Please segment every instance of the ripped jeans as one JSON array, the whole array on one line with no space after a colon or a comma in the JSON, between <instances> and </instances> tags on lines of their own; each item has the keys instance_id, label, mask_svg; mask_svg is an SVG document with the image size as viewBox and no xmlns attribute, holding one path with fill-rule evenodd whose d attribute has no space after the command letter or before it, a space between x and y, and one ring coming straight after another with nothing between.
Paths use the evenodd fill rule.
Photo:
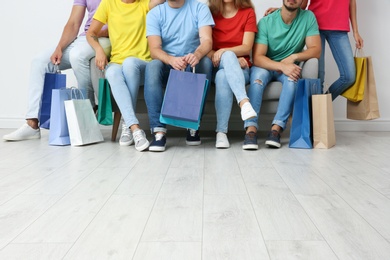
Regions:
<instances>
[{"instance_id":1,"label":"ripped jeans","mask_svg":"<svg viewBox=\"0 0 390 260\"><path fill-rule=\"evenodd\" d=\"M276 80L282 83L282 91L280 95L277 112L271 124L275 124L279 126L285 130L289 115L292 111L296 88L297 84L282 73L276 71L272 71L261 68L260 67L252 66L250 76L250 86L248 90L248 95L251 104L253 108L257 113L257 117L250 119L245 121L244 127L255 126L258 130L258 119L262 102L262 98L264 90L270 81Z\"/></svg>"}]
</instances>

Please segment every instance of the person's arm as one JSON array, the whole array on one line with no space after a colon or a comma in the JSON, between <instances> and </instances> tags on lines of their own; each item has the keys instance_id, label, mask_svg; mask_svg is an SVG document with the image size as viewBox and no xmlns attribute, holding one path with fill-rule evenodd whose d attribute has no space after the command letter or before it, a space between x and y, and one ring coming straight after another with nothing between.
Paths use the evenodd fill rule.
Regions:
<instances>
[{"instance_id":1,"label":"person's arm","mask_svg":"<svg viewBox=\"0 0 390 260\"><path fill-rule=\"evenodd\" d=\"M211 55L214 67L218 66L223 53L226 51L231 51L235 53L237 57L240 57L250 55L253 45L255 36L255 32L244 32L243 40L241 45L235 46L233 47L220 49L216 51ZM247 66L240 66L245 68ZM244 60L246 63L245 59ZM239 64L242 65L244 64Z\"/></svg>"},{"instance_id":2,"label":"person's arm","mask_svg":"<svg viewBox=\"0 0 390 260\"><path fill-rule=\"evenodd\" d=\"M306 9L308 4L308 0L303 0L301 5L301 9L305 10Z\"/></svg>"},{"instance_id":3,"label":"person's arm","mask_svg":"<svg viewBox=\"0 0 390 260\"><path fill-rule=\"evenodd\" d=\"M160 36L154 35L152 35L147 37L150 52L153 59L157 59L161 61L166 64L171 65L174 69L179 70L185 69L186 65L187 65L183 57L176 57L172 56L165 52L162 48L162 40Z\"/></svg>"},{"instance_id":4,"label":"person's arm","mask_svg":"<svg viewBox=\"0 0 390 260\"><path fill-rule=\"evenodd\" d=\"M310 36L306 37L305 42L306 48L302 52L293 54L286 58L281 61L281 62L290 63L294 63L302 61L305 61L311 58L320 58L321 50L321 39L319 35L313 35L315 36Z\"/></svg>"},{"instance_id":5,"label":"person's arm","mask_svg":"<svg viewBox=\"0 0 390 260\"><path fill-rule=\"evenodd\" d=\"M101 29L104 25L103 23L95 19L93 19L89 28L87 32L86 37L88 42L95 51L95 63L97 67L101 70L105 70L104 69L108 62L107 59L106 55L103 49L98 40Z\"/></svg>"},{"instance_id":6,"label":"person's arm","mask_svg":"<svg viewBox=\"0 0 390 260\"><path fill-rule=\"evenodd\" d=\"M253 62L255 66L263 68L268 70L279 71L295 81L299 79L301 70L301 68L297 65L293 63L289 63L279 62L272 60L266 56L267 50L268 50L268 46L264 44L259 44L255 43L253 50Z\"/></svg>"},{"instance_id":7,"label":"person's arm","mask_svg":"<svg viewBox=\"0 0 390 260\"><path fill-rule=\"evenodd\" d=\"M265 11L264 16L266 16L270 14L279 9L280 8L275 7L271 7L269 8Z\"/></svg>"},{"instance_id":8,"label":"person's arm","mask_svg":"<svg viewBox=\"0 0 390 260\"><path fill-rule=\"evenodd\" d=\"M150 0L149 5L149 10L150 10L159 4L161 4L165 2L165 0Z\"/></svg>"},{"instance_id":9,"label":"person's arm","mask_svg":"<svg viewBox=\"0 0 390 260\"><path fill-rule=\"evenodd\" d=\"M85 15L86 8L87 7L83 6L74 5L71 12L70 16L63 30L61 37L57 46L50 59L53 64L60 64L63 50L71 43L72 43L77 36Z\"/></svg>"},{"instance_id":10,"label":"person's arm","mask_svg":"<svg viewBox=\"0 0 390 260\"><path fill-rule=\"evenodd\" d=\"M356 44L356 48L361 49L359 48L363 48L363 40L359 33L358 29L357 18L357 7L356 0L350 0L350 18L353 34Z\"/></svg>"},{"instance_id":11,"label":"person's arm","mask_svg":"<svg viewBox=\"0 0 390 260\"><path fill-rule=\"evenodd\" d=\"M202 26L199 30L200 44L196 50L195 49L194 53L190 53L185 56L184 55L184 60L186 63L191 65L191 67L195 67L203 57L209 53L212 49L212 27L210 26Z\"/></svg>"}]
</instances>

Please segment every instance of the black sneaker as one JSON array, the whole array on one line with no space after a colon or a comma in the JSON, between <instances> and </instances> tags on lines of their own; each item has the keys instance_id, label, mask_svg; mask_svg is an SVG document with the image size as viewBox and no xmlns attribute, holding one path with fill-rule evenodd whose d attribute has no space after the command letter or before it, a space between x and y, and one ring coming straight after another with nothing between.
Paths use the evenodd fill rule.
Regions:
<instances>
[{"instance_id":1,"label":"black sneaker","mask_svg":"<svg viewBox=\"0 0 390 260\"><path fill-rule=\"evenodd\" d=\"M280 148L281 146L280 137L280 133L276 130L271 130L268 135L265 143L268 147L273 148Z\"/></svg>"},{"instance_id":2,"label":"black sneaker","mask_svg":"<svg viewBox=\"0 0 390 260\"><path fill-rule=\"evenodd\" d=\"M153 139L149 146L149 151L152 151L161 152L165 151L166 143L166 139L165 135L160 134L156 134L153 138Z\"/></svg>"},{"instance_id":3,"label":"black sneaker","mask_svg":"<svg viewBox=\"0 0 390 260\"><path fill-rule=\"evenodd\" d=\"M242 147L243 150L256 150L258 149L257 138L257 134L254 132L252 131L245 134L245 138L244 143Z\"/></svg>"},{"instance_id":4,"label":"black sneaker","mask_svg":"<svg viewBox=\"0 0 390 260\"><path fill-rule=\"evenodd\" d=\"M196 146L201 144L200 136L199 134L199 130L187 129L186 144L192 146Z\"/></svg>"}]
</instances>

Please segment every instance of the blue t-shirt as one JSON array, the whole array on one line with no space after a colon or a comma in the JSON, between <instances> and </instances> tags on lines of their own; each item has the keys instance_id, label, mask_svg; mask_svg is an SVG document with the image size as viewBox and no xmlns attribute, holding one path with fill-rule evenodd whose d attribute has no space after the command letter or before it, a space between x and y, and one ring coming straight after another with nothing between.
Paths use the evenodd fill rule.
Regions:
<instances>
[{"instance_id":1,"label":"blue t-shirt","mask_svg":"<svg viewBox=\"0 0 390 260\"><path fill-rule=\"evenodd\" d=\"M199 33L199 28L206 26L214 26L214 22L208 6L195 0L186 0L183 6L179 8L171 8L166 2L157 6L150 11L147 16L147 29L146 36L160 36L162 41L162 49L171 56L180 57L194 52L200 44Z\"/></svg>"},{"instance_id":2,"label":"blue t-shirt","mask_svg":"<svg viewBox=\"0 0 390 260\"><path fill-rule=\"evenodd\" d=\"M310 11L299 9L297 16L295 18L291 24L285 24L281 16L281 8L273 13L262 18L258 24L258 32L255 39L256 43L267 45L268 47L266 56L275 61L280 61L289 56L295 53L298 53L302 51L305 45L305 39L310 36L319 35L318 25L314 14Z\"/></svg>"}]
</instances>

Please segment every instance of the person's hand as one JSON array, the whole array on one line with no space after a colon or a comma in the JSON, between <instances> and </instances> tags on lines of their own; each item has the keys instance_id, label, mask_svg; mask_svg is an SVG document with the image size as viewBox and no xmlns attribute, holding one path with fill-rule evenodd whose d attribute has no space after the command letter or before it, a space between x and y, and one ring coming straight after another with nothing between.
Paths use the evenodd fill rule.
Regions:
<instances>
[{"instance_id":1,"label":"person's hand","mask_svg":"<svg viewBox=\"0 0 390 260\"><path fill-rule=\"evenodd\" d=\"M266 16L270 14L279 9L279 8L278 8L273 7L269 8L265 11L264 16Z\"/></svg>"},{"instance_id":2,"label":"person's hand","mask_svg":"<svg viewBox=\"0 0 390 260\"><path fill-rule=\"evenodd\" d=\"M289 56L282 60L281 61L282 63L287 64L294 64L296 62L297 56L296 54L293 54Z\"/></svg>"},{"instance_id":3,"label":"person's hand","mask_svg":"<svg viewBox=\"0 0 390 260\"><path fill-rule=\"evenodd\" d=\"M59 65L61 61L62 57L62 50L60 48L56 48L54 52L53 53L50 58L51 62L55 65Z\"/></svg>"},{"instance_id":4,"label":"person's hand","mask_svg":"<svg viewBox=\"0 0 390 260\"><path fill-rule=\"evenodd\" d=\"M170 65L176 70L184 70L186 68L187 64L187 63L184 59L184 57L170 57L169 64Z\"/></svg>"},{"instance_id":5,"label":"person's hand","mask_svg":"<svg viewBox=\"0 0 390 260\"><path fill-rule=\"evenodd\" d=\"M283 73L284 74L294 81L297 81L300 77L301 71L301 67L293 63L293 64L282 63L281 61L281 69Z\"/></svg>"},{"instance_id":6,"label":"person's hand","mask_svg":"<svg viewBox=\"0 0 390 260\"><path fill-rule=\"evenodd\" d=\"M353 34L356 44L356 48L360 49L364 47L363 39L362 38L358 32L356 32Z\"/></svg>"},{"instance_id":7,"label":"person's hand","mask_svg":"<svg viewBox=\"0 0 390 260\"><path fill-rule=\"evenodd\" d=\"M193 68L198 64L200 60L195 54L191 53L188 54L183 57L185 62L191 66Z\"/></svg>"},{"instance_id":8,"label":"person's hand","mask_svg":"<svg viewBox=\"0 0 390 260\"><path fill-rule=\"evenodd\" d=\"M98 51L97 53L96 51L95 59L95 63L97 67L98 68L103 71L108 63L107 57L106 56L104 52L105 51Z\"/></svg>"},{"instance_id":9,"label":"person's hand","mask_svg":"<svg viewBox=\"0 0 390 260\"><path fill-rule=\"evenodd\" d=\"M214 67L218 67L220 63L221 58L223 54L225 51L224 49L220 49L216 51L215 51L213 55L212 56L212 62Z\"/></svg>"},{"instance_id":10,"label":"person's hand","mask_svg":"<svg viewBox=\"0 0 390 260\"><path fill-rule=\"evenodd\" d=\"M249 65L246 59L242 57L239 57L238 60L239 63L241 68L244 69L248 68L249 66Z\"/></svg>"}]
</instances>

